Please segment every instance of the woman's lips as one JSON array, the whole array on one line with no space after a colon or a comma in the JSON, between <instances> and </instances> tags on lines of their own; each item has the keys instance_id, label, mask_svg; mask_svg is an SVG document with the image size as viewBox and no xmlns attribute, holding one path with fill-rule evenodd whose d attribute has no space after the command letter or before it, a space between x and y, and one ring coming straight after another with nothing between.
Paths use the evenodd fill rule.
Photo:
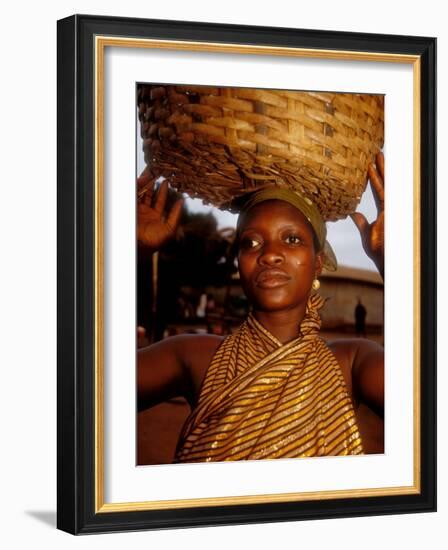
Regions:
<instances>
[{"instance_id":1,"label":"woman's lips","mask_svg":"<svg viewBox=\"0 0 448 550\"><path fill-rule=\"evenodd\" d=\"M259 273L256 278L256 286L263 289L270 289L285 285L290 280L290 276L285 272L281 270L275 269L266 269Z\"/></svg>"}]
</instances>

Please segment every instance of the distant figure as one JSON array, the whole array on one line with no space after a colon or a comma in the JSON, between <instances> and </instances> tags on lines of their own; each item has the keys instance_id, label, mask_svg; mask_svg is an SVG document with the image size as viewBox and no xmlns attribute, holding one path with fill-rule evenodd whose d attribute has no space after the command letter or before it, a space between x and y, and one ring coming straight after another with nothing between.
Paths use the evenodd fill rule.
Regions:
<instances>
[{"instance_id":1,"label":"distant figure","mask_svg":"<svg viewBox=\"0 0 448 550\"><path fill-rule=\"evenodd\" d=\"M355 317L355 329L357 337L366 337L365 325L365 321L367 313L366 309L361 302L361 300L358 296L358 304L356 305L354 313Z\"/></svg>"},{"instance_id":2,"label":"distant figure","mask_svg":"<svg viewBox=\"0 0 448 550\"><path fill-rule=\"evenodd\" d=\"M204 318L206 315L207 298L207 294L203 293L202 293L199 299L199 303L196 310L196 316L199 318Z\"/></svg>"}]
</instances>

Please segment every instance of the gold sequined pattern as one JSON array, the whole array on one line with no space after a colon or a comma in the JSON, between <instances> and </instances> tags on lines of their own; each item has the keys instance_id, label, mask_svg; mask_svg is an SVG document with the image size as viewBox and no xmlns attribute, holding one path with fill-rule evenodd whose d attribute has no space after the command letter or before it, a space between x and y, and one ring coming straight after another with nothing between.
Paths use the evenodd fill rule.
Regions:
<instances>
[{"instance_id":1,"label":"gold sequined pattern","mask_svg":"<svg viewBox=\"0 0 448 550\"><path fill-rule=\"evenodd\" d=\"M228 336L218 348L207 371L197 406L185 423L178 445L175 462L196 462L362 454L363 448L352 403L339 365L333 353L319 336L320 322L319 310L324 303L324 298L313 293L308 301L305 317L301 324L299 337L284 345L260 324L251 313L235 334Z\"/></svg>"}]
</instances>

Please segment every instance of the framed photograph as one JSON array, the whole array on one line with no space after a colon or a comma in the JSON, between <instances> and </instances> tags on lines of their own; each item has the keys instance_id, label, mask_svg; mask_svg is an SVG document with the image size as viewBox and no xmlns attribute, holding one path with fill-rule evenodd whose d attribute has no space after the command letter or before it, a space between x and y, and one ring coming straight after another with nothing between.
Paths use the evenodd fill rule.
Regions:
<instances>
[{"instance_id":1,"label":"framed photograph","mask_svg":"<svg viewBox=\"0 0 448 550\"><path fill-rule=\"evenodd\" d=\"M436 510L436 260L435 155L436 39L430 38L76 15L58 22L58 528L73 534L423 512Z\"/></svg>"}]
</instances>

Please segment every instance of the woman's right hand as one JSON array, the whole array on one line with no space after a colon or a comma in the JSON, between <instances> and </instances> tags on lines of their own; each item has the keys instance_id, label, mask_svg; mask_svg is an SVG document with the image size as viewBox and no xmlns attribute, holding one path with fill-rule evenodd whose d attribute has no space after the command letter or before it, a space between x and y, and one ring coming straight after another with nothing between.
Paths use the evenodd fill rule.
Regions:
<instances>
[{"instance_id":1,"label":"woman's right hand","mask_svg":"<svg viewBox=\"0 0 448 550\"><path fill-rule=\"evenodd\" d=\"M174 204L169 212L165 215L165 208L168 191L168 181L164 180L155 196L154 193L155 179L145 170L137 180L137 190L148 187L142 200L137 203L137 238L140 244L148 248L152 251L156 251L174 236L181 217L184 200L180 199Z\"/></svg>"}]
</instances>

